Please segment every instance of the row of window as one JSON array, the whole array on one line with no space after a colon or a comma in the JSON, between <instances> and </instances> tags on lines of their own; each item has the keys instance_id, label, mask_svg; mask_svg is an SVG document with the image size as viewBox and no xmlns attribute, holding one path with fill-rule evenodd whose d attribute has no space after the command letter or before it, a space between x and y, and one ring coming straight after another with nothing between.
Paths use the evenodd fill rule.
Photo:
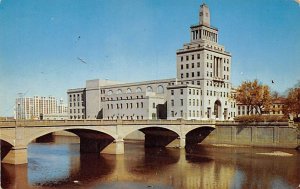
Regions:
<instances>
[{"instance_id":1,"label":"row of window","mask_svg":"<svg viewBox=\"0 0 300 189\"><path fill-rule=\"evenodd\" d=\"M77 102L71 103L73 102L69 103L69 107L73 107L72 106L76 107L76 105L78 106L82 105L80 106L84 106L84 102L79 102L75 103Z\"/></svg>"},{"instance_id":2,"label":"row of window","mask_svg":"<svg viewBox=\"0 0 300 189\"><path fill-rule=\"evenodd\" d=\"M201 111L196 110L198 111L192 110L194 111L189 110L189 112L188 116L191 117L199 117L201 116L199 115L203 116L203 112ZM180 114L178 115L177 116L177 112L173 111L171 111L171 117L183 117L184 115L184 111L182 110L180 110ZM200 114L198 113L200 112Z\"/></svg>"},{"instance_id":3,"label":"row of window","mask_svg":"<svg viewBox=\"0 0 300 189\"><path fill-rule=\"evenodd\" d=\"M191 68L195 68L195 63L191 63ZM181 64L181 70L185 69L184 68L184 64ZM197 62L197 67L200 68L200 62ZM189 69L189 64L186 64L186 69Z\"/></svg>"},{"instance_id":4,"label":"row of window","mask_svg":"<svg viewBox=\"0 0 300 189\"><path fill-rule=\"evenodd\" d=\"M70 113L84 113L85 109L70 109L70 111L69 109Z\"/></svg>"},{"instance_id":5,"label":"row of window","mask_svg":"<svg viewBox=\"0 0 300 189\"><path fill-rule=\"evenodd\" d=\"M134 118L138 120L140 119L143 120L144 119L143 115L139 116L107 116L107 118L108 120L113 119L111 120L118 119L122 119L133 120Z\"/></svg>"},{"instance_id":6,"label":"row of window","mask_svg":"<svg viewBox=\"0 0 300 189\"><path fill-rule=\"evenodd\" d=\"M164 93L164 87L161 85L160 84L157 88L156 92L159 93ZM151 86L147 86L146 88L146 92L154 92L153 88ZM144 91L142 89L141 87L137 87L135 91L136 93L140 93ZM123 93L121 89L118 89L115 94L121 94ZM125 93L132 93L132 89L130 88L128 88ZM114 94L113 93L113 90L108 90L107 94L110 95Z\"/></svg>"},{"instance_id":7,"label":"row of window","mask_svg":"<svg viewBox=\"0 0 300 189\"><path fill-rule=\"evenodd\" d=\"M220 97L229 97L229 93L227 92L220 92L207 90L207 96L215 96L219 94L220 94Z\"/></svg>"},{"instance_id":8,"label":"row of window","mask_svg":"<svg viewBox=\"0 0 300 189\"><path fill-rule=\"evenodd\" d=\"M188 61L189 61L189 55L187 55L186 57L185 55L185 60ZM191 55L191 60L194 60L195 59L195 55ZM184 60L184 56L181 56L180 58L182 63ZM200 59L200 54L197 54L197 59Z\"/></svg>"},{"instance_id":9,"label":"row of window","mask_svg":"<svg viewBox=\"0 0 300 189\"><path fill-rule=\"evenodd\" d=\"M131 100L134 98L131 96L127 96L126 98L120 97L116 97L116 101L121 100ZM138 96L137 95L135 99L143 99L144 98L142 94L140 97ZM106 101L114 101L114 98L106 98ZM105 97L101 97L101 101L105 101Z\"/></svg>"},{"instance_id":10,"label":"row of window","mask_svg":"<svg viewBox=\"0 0 300 189\"><path fill-rule=\"evenodd\" d=\"M85 116L83 115L73 115L75 116L70 116L70 119L85 119Z\"/></svg>"},{"instance_id":11,"label":"row of window","mask_svg":"<svg viewBox=\"0 0 300 189\"><path fill-rule=\"evenodd\" d=\"M191 78L196 77L195 72L192 72L191 73L191 77L193 77ZM197 77L200 77L200 71L196 72L197 74ZM189 78L190 74L190 73L186 73L186 78ZM182 72L181 74L181 78L184 78L184 74Z\"/></svg>"},{"instance_id":12,"label":"row of window","mask_svg":"<svg viewBox=\"0 0 300 189\"><path fill-rule=\"evenodd\" d=\"M142 108L144 107L144 103L142 102L138 103L140 102L137 102L135 108ZM127 103L125 104L124 102L124 107L126 104L126 109L132 109L133 107L133 103ZM116 105L116 109L123 109L123 104L121 103L119 104L115 104ZM107 109L114 109L114 104L108 104L107 105Z\"/></svg>"},{"instance_id":13,"label":"row of window","mask_svg":"<svg viewBox=\"0 0 300 189\"><path fill-rule=\"evenodd\" d=\"M69 102L76 101L84 101L84 96L80 94L70 94L69 97Z\"/></svg>"},{"instance_id":14,"label":"row of window","mask_svg":"<svg viewBox=\"0 0 300 189\"><path fill-rule=\"evenodd\" d=\"M199 91L201 91L201 96L202 94L202 90L196 89L189 89L188 91L190 96L191 95L199 95ZM180 89L180 95L183 95L183 89ZM171 95L174 95L174 90L170 90Z\"/></svg>"},{"instance_id":15,"label":"row of window","mask_svg":"<svg viewBox=\"0 0 300 189\"><path fill-rule=\"evenodd\" d=\"M214 87L219 87L223 88L221 87L226 88L226 87L229 88L229 84L227 83L228 84L218 82L214 82ZM210 86L208 85L212 86L213 85L213 81L207 81L207 86Z\"/></svg>"}]
</instances>

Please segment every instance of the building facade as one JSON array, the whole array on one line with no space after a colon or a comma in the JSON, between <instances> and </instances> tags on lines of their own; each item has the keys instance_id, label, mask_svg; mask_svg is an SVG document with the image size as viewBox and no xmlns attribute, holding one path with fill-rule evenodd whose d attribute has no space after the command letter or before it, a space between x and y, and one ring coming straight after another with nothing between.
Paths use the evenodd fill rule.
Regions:
<instances>
[{"instance_id":1,"label":"building facade","mask_svg":"<svg viewBox=\"0 0 300 189\"><path fill-rule=\"evenodd\" d=\"M183 45L183 48L176 51L176 57L177 77L173 79L157 80L132 83L121 83L105 80L90 80L86 82L86 88L68 90L69 102L69 119L123 119L127 120L138 119L189 119L203 120L207 119L226 120L233 119L236 115L235 101L231 97L232 86L230 81L231 75L231 54L224 49L226 48L218 43L218 29L210 25L210 11L207 4L200 5L199 18L199 23L190 27L190 42ZM74 103L78 94L80 100L78 104Z\"/></svg>"},{"instance_id":2,"label":"building facade","mask_svg":"<svg viewBox=\"0 0 300 189\"><path fill-rule=\"evenodd\" d=\"M47 97L43 97L36 96L32 97L20 97L16 99L15 110L15 118L18 119L28 120L33 119L38 120L46 118L47 119L67 119L67 107L64 103L62 99L58 100L54 97L51 96Z\"/></svg>"}]
</instances>

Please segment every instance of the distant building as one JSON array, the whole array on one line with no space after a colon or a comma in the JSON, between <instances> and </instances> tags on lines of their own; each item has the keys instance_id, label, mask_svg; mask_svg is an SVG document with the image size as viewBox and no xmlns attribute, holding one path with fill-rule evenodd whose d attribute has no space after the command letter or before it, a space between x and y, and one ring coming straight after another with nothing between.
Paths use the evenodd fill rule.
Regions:
<instances>
[{"instance_id":1,"label":"distant building","mask_svg":"<svg viewBox=\"0 0 300 189\"><path fill-rule=\"evenodd\" d=\"M281 97L277 97L279 98L273 99L272 104L269 111L267 111L260 113L257 109L253 108L250 107L252 106L242 104L242 103L237 102L237 114L238 116L249 115L255 115L259 114L268 115L275 115L282 116L284 115L283 112L285 98ZM247 112L250 111L249 113Z\"/></svg>"},{"instance_id":2,"label":"distant building","mask_svg":"<svg viewBox=\"0 0 300 189\"><path fill-rule=\"evenodd\" d=\"M200 120L210 119L221 120L229 120L236 116L236 110L235 101L230 97L232 92L231 75L231 54L225 50L224 46L218 44L218 29L210 25L210 11L207 5L203 3L200 7L198 24L190 26L190 42L183 45L182 49L177 50L176 57L177 77L172 79L157 80L123 84L106 80L90 80L86 82L86 88L68 90L69 119L107 119L111 120L120 119L126 120L145 119L185 119L189 120L193 119Z\"/></svg>"},{"instance_id":3,"label":"distant building","mask_svg":"<svg viewBox=\"0 0 300 189\"><path fill-rule=\"evenodd\" d=\"M51 116L54 119L66 119L67 117L67 106L64 104L62 99L58 101L55 97L43 97L36 96L32 97L21 97L16 99L15 110L15 118L18 119L28 120L33 119L39 120L44 118L45 116L49 120Z\"/></svg>"}]
</instances>

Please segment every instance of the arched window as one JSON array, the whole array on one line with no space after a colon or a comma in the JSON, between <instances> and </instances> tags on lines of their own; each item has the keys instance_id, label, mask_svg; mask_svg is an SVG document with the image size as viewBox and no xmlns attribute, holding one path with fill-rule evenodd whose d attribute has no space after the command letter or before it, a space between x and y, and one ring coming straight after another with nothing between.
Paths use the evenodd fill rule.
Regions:
<instances>
[{"instance_id":1,"label":"arched window","mask_svg":"<svg viewBox=\"0 0 300 189\"><path fill-rule=\"evenodd\" d=\"M116 93L117 94L122 94L122 90L120 89L118 89Z\"/></svg>"},{"instance_id":2,"label":"arched window","mask_svg":"<svg viewBox=\"0 0 300 189\"><path fill-rule=\"evenodd\" d=\"M148 86L146 89L147 92L153 92L153 90L151 86Z\"/></svg>"},{"instance_id":3,"label":"arched window","mask_svg":"<svg viewBox=\"0 0 300 189\"><path fill-rule=\"evenodd\" d=\"M136 90L136 93L138 93L142 92L142 90L139 86Z\"/></svg>"},{"instance_id":4,"label":"arched window","mask_svg":"<svg viewBox=\"0 0 300 189\"><path fill-rule=\"evenodd\" d=\"M127 93L132 93L132 91L129 87L126 92Z\"/></svg>"},{"instance_id":5,"label":"arched window","mask_svg":"<svg viewBox=\"0 0 300 189\"><path fill-rule=\"evenodd\" d=\"M164 89L163 86L159 85L157 88L157 93L164 93Z\"/></svg>"},{"instance_id":6,"label":"arched window","mask_svg":"<svg viewBox=\"0 0 300 189\"><path fill-rule=\"evenodd\" d=\"M112 89L111 91L110 89L107 94L110 95L114 94L113 93Z\"/></svg>"}]
</instances>

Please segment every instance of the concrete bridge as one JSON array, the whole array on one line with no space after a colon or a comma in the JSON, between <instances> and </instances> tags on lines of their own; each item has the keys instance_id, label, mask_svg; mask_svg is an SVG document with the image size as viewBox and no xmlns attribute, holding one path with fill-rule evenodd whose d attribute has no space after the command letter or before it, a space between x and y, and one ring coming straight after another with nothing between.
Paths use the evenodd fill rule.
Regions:
<instances>
[{"instance_id":1,"label":"concrete bridge","mask_svg":"<svg viewBox=\"0 0 300 189\"><path fill-rule=\"evenodd\" d=\"M1 158L2 163L15 164L23 164L27 163L27 148L28 144L42 136L59 131L67 131L75 134L80 137L80 151L83 153L97 153L120 154L124 154L124 138L128 135L137 130L142 131L145 135L145 147L157 146L174 147L184 148L187 145L193 145L202 141L211 131L215 129L215 121L208 121L166 120L92 120L76 120L42 121L38 120L34 121L30 120L31 121L0 121Z\"/></svg>"}]
</instances>

